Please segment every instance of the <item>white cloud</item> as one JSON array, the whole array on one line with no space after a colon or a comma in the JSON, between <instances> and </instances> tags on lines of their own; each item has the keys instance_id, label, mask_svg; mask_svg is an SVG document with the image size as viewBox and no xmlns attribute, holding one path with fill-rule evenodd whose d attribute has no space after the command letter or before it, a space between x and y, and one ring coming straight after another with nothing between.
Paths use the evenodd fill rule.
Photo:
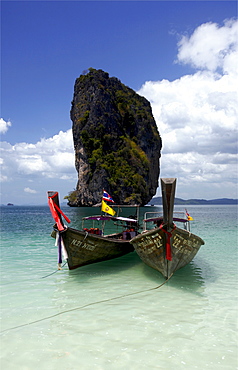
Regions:
<instances>
[{"instance_id":1,"label":"white cloud","mask_svg":"<svg viewBox=\"0 0 238 370\"><path fill-rule=\"evenodd\" d=\"M38 193L37 192L37 191L32 189L28 187L26 187L25 189L24 187L24 192L34 194Z\"/></svg>"},{"instance_id":2,"label":"white cloud","mask_svg":"<svg viewBox=\"0 0 238 370\"><path fill-rule=\"evenodd\" d=\"M35 144L22 142L12 145L6 142L1 142L0 152L1 174L0 179L2 183L1 203L8 203L9 201L15 204L38 204L45 203L47 198L46 195L47 190L56 190L60 192L62 198L75 188L77 180L77 173L75 169L75 158L72 131L71 129L65 132L60 131L58 134L50 138L42 139Z\"/></svg>"},{"instance_id":3,"label":"white cloud","mask_svg":"<svg viewBox=\"0 0 238 370\"><path fill-rule=\"evenodd\" d=\"M198 27L190 37L186 36L183 36L178 44L178 61L192 66L199 69L206 69L215 72L218 68L222 69L224 73L233 73L233 70L237 72L237 59L234 57L237 56L238 30L238 25L237 21L232 19L224 21L224 26L219 26L218 24L209 22Z\"/></svg>"},{"instance_id":4,"label":"white cloud","mask_svg":"<svg viewBox=\"0 0 238 370\"><path fill-rule=\"evenodd\" d=\"M193 150L194 146L198 146L205 153L213 153L217 151L226 151L235 153L237 149L236 144L236 129L238 112L236 84L238 82L228 76L221 76L219 80L215 78L211 73L203 72L198 72L193 75L185 76L180 79L171 82L167 81L147 82L143 85L139 93L151 101L154 115L163 140L165 153L176 152L185 152ZM227 81L229 78L229 92L227 88ZM221 145L221 137L222 139L222 148Z\"/></svg>"},{"instance_id":5,"label":"white cloud","mask_svg":"<svg viewBox=\"0 0 238 370\"><path fill-rule=\"evenodd\" d=\"M234 184L234 180L237 175L237 137L238 103L237 88L238 84L237 58L237 37L238 21L231 20L225 22L223 27L213 23L204 24L197 28L191 36L183 37L178 45L178 61L189 64L198 70L192 75L186 75L177 80L147 81L138 92L151 102L153 112L163 143L161 163L161 175L171 177L177 176L182 184L191 184L195 185L201 183L209 184L211 188L215 184L225 183L230 188L223 191L225 197L237 195Z\"/></svg>"},{"instance_id":6,"label":"white cloud","mask_svg":"<svg viewBox=\"0 0 238 370\"><path fill-rule=\"evenodd\" d=\"M10 121L6 122L3 118L0 118L0 134L4 134L9 130L7 129L11 126L11 122Z\"/></svg>"},{"instance_id":7,"label":"white cloud","mask_svg":"<svg viewBox=\"0 0 238 370\"><path fill-rule=\"evenodd\" d=\"M27 177L32 180L34 178L57 178L55 179L63 178L67 175L67 179L76 177L74 151L72 133L72 129L65 132L60 131L59 133L51 138L41 140L35 144L23 143L18 143L13 146L6 142L2 142L1 149L2 175L9 180L15 177Z\"/></svg>"},{"instance_id":8,"label":"white cloud","mask_svg":"<svg viewBox=\"0 0 238 370\"><path fill-rule=\"evenodd\" d=\"M8 180L7 176L2 174L1 172L0 177L0 182L7 182Z\"/></svg>"}]
</instances>

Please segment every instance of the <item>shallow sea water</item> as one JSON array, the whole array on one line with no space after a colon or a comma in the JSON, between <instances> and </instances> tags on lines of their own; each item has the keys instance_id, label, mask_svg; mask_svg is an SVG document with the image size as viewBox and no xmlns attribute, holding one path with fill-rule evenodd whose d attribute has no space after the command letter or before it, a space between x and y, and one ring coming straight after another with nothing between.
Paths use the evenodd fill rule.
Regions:
<instances>
[{"instance_id":1,"label":"shallow sea water","mask_svg":"<svg viewBox=\"0 0 238 370\"><path fill-rule=\"evenodd\" d=\"M61 271L57 271L57 253L54 241L50 236L53 222L47 206L29 207L1 207L1 368L5 370L31 370L38 368L53 370L64 370L91 369L100 370L123 369L162 369L166 370L183 369L238 369L237 324L238 309L237 288L237 206L190 206L188 210L193 217L192 231L204 239L205 243L191 263L175 273L169 281L162 285L165 281L160 273L143 264L135 252L117 259L87 266L69 272L66 264ZM91 213L96 209L63 207L64 212L71 218L73 226L77 226L78 219ZM154 212L158 207L145 207ZM177 205L175 210L184 210ZM142 208L141 215L146 211Z\"/></svg>"}]
</instances>

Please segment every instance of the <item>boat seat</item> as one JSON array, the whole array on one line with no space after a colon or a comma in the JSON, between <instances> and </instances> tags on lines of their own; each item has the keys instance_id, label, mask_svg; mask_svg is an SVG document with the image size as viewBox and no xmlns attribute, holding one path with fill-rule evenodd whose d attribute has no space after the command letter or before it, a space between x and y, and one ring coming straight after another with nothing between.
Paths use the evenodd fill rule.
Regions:
<instances>
[{"instance_id":1,"label":"boat seat","mask_svg":"<svg viewBox=\"0 0 238 370\"><path fill-rule=\"evenodd\" d=\"M136 237L136 232L134 231L126 230L124 231L123 232L123 240L129 240L133 238L135 235Z\"/></svg>"},{"instance_id":2,"label":"boat seat","mask_svg":"<svg viewBox=\"0 0 238 370\"><path fill-rule=\"evenodd\" d=\"M87 229L89 228L84 228L84 231L88 231L86 232L97 235L102 235L102 230L101 230L98 228L93 228Z\"/></svg>"}]
</instances>

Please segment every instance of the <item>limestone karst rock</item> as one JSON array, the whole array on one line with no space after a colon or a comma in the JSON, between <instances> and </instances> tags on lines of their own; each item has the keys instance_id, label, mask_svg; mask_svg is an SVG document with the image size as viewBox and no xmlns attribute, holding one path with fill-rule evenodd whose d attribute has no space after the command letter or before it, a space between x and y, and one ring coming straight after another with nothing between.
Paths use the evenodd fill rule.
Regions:
<instances>
[{"instance_id":1,"label":"limestone karst rock","mask_svg":"<svg viewBox=\"0 0 238 370\"><path fill-rule=\"evenodd\" d=\"M109 77L108 73L90 68L87 72L76 79L71 110L71 119L73 123L73 136L75 152L75 161L78 174L78 182L75 191L71 192L68 198L68 205L73 206L91 206L100 203L103 189L109 192L117 204L137 204L144 205L148 203L155 194L158 185L160 152L162 144L160 136L148 101L123 84L116 77Z\"/></svg>"}]
</instances>

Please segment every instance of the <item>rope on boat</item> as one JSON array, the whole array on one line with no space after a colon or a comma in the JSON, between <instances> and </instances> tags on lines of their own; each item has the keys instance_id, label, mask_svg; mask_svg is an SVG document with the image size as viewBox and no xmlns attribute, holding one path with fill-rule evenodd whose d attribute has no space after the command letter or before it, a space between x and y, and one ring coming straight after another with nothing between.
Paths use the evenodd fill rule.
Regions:
<instances>
[{"instance_id":1,"label":"rope on boat","mask_svg":"<svg viewBox=\"0 0 238 370\"><path fill-rule=\"evenodd\" d=\"M6 329L0 332L0 334L2 334L9 331L24 327L47 320L51 319L64 314L67 313L83 309L88 307L91 306L115 300L134 295L142 293L149 291L155 290L160 288L164 285L170 280L173 275L172 273L163 283L153 288L151 288L136 292L127 294L121 296L105 299L100 301L94 302L81 306L73 308L68 310L62 311L50 316L36 320L31 322ZM57 269L54 273L58 271Z\"/></svg>"}]
</instances>

